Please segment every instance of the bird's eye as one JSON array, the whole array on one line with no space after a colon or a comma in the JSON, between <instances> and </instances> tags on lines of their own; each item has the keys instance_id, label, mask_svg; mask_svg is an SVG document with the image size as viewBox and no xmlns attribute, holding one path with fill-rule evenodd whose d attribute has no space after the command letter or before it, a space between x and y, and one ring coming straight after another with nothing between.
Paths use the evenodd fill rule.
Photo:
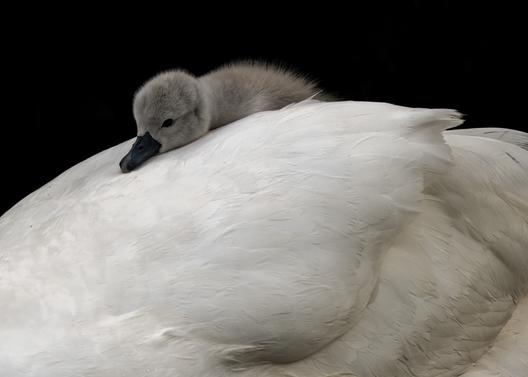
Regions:
<instances>
[{"instance_id":1,"label":"bird's eye","mask_svg":"<svg viewBox=\"0 0 528 377\"><path fill-rule=\"evenodd\" d=\"M162 123L161 127L164 128L169 127L173 125L173 119L167 119Z\"/></svg>"}]
</instances>

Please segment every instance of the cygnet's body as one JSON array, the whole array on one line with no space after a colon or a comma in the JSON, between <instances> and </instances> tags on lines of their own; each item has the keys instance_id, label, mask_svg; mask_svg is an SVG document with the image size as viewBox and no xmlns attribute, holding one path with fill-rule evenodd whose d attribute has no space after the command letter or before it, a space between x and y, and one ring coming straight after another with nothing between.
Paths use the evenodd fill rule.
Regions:
<instances>
[{"instance_id":1,"label":"cygnet's body","mask_svg":"<svg viewBox=\"0 0 528 377\"><path fill-rule=\"evenodd\" d=\"M198 78L182 70L178 70L161 73L145 83L137 92L134 101L134 115L137 124L138 138L131 150L121 161L120 165L122 172L129 172L154 155L185 145L199 138L211 130L260 111L277 110L289 104L295 103L315 96L319 99L323 99L315 83L290 71L272 65L252 62L243 62L222 67Z\"/></svg>"}]
</instances>

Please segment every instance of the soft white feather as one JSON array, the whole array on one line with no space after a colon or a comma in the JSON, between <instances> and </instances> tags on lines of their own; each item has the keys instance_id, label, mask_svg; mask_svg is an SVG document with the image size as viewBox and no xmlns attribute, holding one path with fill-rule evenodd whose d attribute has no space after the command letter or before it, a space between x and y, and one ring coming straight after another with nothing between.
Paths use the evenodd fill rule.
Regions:
<instances>
[{"instance_id":1,"label":"soft white feather","mask_svg":"<svg viewBox=\"0 0 528 377\"><path fill-rule=\"evenodd\" d=\"M528 134L520 131L508 129L500 128L475 128L473 129L461 129L453 130L449 131L449 134L455 134L472 136L490 138L506 142L512 144L517 145L524 149L528 149Z\"/></svg>"},{"instance_id":2,"label":"soft white feather","mask_svg":"<svg viewBox=\"0 0 528 377\"><path fill-rule=\"evenodd\" d=\"M500 368L505 356L489 356L485 352L507 336L505 327L527 289L528 254L528 151L501 141L462 135L441 136L444 129L460 124L456 111L412 109L385 104L356 102L328 103L308 101L276 112L259 113L211 133L192 144L151 160L142 170L122 176L113 162L131 145L127 142L103 152L71 169L31 195L0 218L0 369L8 376L140 376L217 377L458 376L481 358ZM526 354L512 346L510 357Z\"/></svg>"}]
</instances>

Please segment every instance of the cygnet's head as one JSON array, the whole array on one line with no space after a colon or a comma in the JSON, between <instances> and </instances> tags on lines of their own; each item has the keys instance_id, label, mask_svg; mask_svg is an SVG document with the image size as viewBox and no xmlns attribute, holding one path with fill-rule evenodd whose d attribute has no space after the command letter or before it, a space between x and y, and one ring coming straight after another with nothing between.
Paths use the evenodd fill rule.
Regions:
<instances>
[{"instance_id":1,"label":"cygnet's head","mask_svg":"<svg viewBox=\"0 0 528 377\"><path fill-rule=\"evenodd\" d=\"M206 133L209 128L209 113L205 96L198 80L191 75L182 71L172 71L159 74L144 84L137 92L134 99L133 111L137 126L137 139L129 153L121 160L120 167L123 172L129 172L154 155L179 147L197 139Z\"/></svg>"}]
</instances>

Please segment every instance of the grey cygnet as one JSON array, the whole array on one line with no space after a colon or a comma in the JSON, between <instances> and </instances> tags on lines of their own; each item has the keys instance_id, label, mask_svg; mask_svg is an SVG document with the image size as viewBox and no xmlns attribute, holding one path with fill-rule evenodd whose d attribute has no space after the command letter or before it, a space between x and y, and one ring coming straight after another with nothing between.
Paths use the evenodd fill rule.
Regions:
<instances>
[{"instance_id":1,"label":"grey cygnet","mask_svg":"<svg viewBox=\"0 0 528 377\"><path fill-rule=\"evenodd\" d=\"M177 70L160 73L145 83L137 92L134 99L133 110L137 126L137 138L131 150L120 162L122 173L130 172L154 155L174 149L189 143L201 137L211 130L260 111L273 110L313 97L323 100L329 98L324 95L314 82L288 70L273 65L255 62L242 62L223 66L198 78L183 70Z\"/></svg>"}]
</instances>

